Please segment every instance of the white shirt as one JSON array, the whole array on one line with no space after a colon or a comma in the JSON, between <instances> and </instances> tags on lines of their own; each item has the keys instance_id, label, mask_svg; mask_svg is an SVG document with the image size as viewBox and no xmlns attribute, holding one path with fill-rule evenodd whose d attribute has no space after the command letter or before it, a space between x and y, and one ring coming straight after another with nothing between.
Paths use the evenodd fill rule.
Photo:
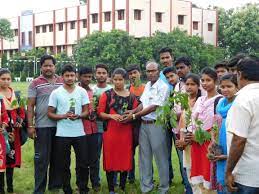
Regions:
<instances>
[{"instance_id":1,"label":"white shirt","mask_svg":"<svg viewBox=\"0 0 259 194\"><path fill-rule=\"evenodd\" d=\"M227 143L229 149L231 144L233 134L247 139L244 151L233 172L236 182L243 185L251 187L259 187L259 83L253 83L255 84L250 84L241 89L237 94L237 96L231 108L228 113L226 124L227 130Z\"/></svg>"},{"instance_id":2,"label":"white shirt","mask_svg":"<svg viewBox=\"0 0 259 194\"><path fill-rule=\"evenodd\" d=\"M165 102L169 96L170 93L168 85L163 81L160 79L159 79L151 86L150 80L146 85L144 91L140 99L141 103L142 101L143 109L144 109L152 105L163 106ZM157 116L155 111L150 113L149 114L142 117L143 120L156 120Z\"/></svg>"}]
</instances>

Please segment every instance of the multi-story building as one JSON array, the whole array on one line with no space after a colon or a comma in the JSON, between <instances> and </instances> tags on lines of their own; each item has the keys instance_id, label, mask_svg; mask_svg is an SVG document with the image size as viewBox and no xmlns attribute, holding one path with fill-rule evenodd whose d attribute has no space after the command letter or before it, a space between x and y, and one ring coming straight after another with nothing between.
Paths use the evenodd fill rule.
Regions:
<instances>
[{"instance_id":1,"label":"multi-story building","mask_svg":"<svg viewBox=\"0 0 259 194\"><path fill-rule=\"evenodd\" d=\"M204 9L193 7L192 2L181 0L87 0L86 4L73 7L69 7L61 9L35 13L28 11L23 12L21 16L10 18L11 26L14 32L14 40L11 42L5 40L1 40L0 49L1 52L7 53L8 57L19 50L43 47L54 53L65 51L71 56L73 47L79 39L95 31L109 31L113 29L118 29L123 30L136 37L152 36L156 31L169 32L178 27L186 32L190 35L199 35L205 42L217 46L218 18L217 11Z\"/></svg>"}]
</instances>

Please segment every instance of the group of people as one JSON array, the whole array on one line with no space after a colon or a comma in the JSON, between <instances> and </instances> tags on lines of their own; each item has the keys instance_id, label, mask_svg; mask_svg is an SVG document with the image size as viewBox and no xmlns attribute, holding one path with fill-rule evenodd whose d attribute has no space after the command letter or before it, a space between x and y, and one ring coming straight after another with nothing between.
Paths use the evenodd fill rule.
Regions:
<instances>
[{"instance_id":1,"label":"group of people","mask_svg":"<svg viewBox=\"0 0 259 194\"><path fill-rule=\"evenodd\" d=\"M109 67L105 64L97 64L94 69L87 67L81 67L77 73L75 66L69 64L62 66L61 77L55 74L55 59L49 55L43 55L40 61L42 74L31 82L28 89L28 98L27 111L19 102L20 97L11 87L11 72L6 69L0 69L1 119L0 154L0 193L4 193L4 177L6 173L7 192L13 193L13 169L21 165L22 128L26 122L29 137L34 139L34 177L35 181L34 194L44 194L48 180L48 189L53 192L62 188L65 194L72 194L70 165L71 161L71 146L75 151L76 181L77 189L80 194L88 194L90 186L96 192L100 191L101 185L100 164L101 154L103 159L103 168L106 174L109 193L114 194L117 184L121 191L125 193L126 183L135 183L135 166L138 162L141 193L148 193L155 189L154 180L153 156L157 167L159 176L159 193L163 194L167 193L174 179L174 173L172 159L172 147L176 149L181 177L184 188L186 194L225 193L244 193L254 194L259 193L259 167L256 162L259 155L259 100L259 59L254 56L239 54L229 60L216 64L214 68L206 67L202 70L200 75L192 73L192 63L187 57L181 57L175 60L171 49L166 47L159 50L160 62L148 61L145 66L145 71L148 82L144 84L141 80L141 68L137 65L129 65L126 69L117 68L111 73L112 85L107 84L109 73ZM168 98L172 98L178 93L187 94L190 113L179 104L171 104L171 108L176 112L177 126L164 127L156 122L160 113L156 110L168 102ZM203 142L197 141L197 133L198 129L210 134L210 138ZM139 154L138 161L134 161L137 146ZM95 77L97 83L93 87L92 82ZM126 85L129 77L130 84ZM218 154L213 152L217 148ZM116 180L119 174L121 179Z\"/></svg>"}]
</instances>

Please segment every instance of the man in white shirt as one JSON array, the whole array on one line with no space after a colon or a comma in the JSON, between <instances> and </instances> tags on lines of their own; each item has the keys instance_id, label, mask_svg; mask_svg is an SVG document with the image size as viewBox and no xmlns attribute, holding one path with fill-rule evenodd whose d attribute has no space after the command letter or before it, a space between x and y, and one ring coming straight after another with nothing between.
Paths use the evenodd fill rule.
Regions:
<instances>
[{"instance_id":1,"label":"man in white shirt","mask_svg":"<svg viewBox=\"0 0 259 194\"><path fill-rule=\"evenodd\" d=\"M240 60L237 65L237 74L239 86L241 88L228 114L226 125L228 133L227 136L228 149L229 153L227 164L225 177L227 186L229 191L239 194L255 194L259 193L259 167L258 163L259 159L259 91L259 58L249 56Z\"/></svg>"},{"instance_id":2,"label":"man in white shirt","mask_svg":"<svg viewBox=\"0 0 259 194\"><path fill-rule=\"evenodd\" d=\"M153 181L152 160L153 154L158 168L160 180L159 190L161 194L167 193L169 186L168 155L167 143L166 136L166 129L163 129L162 126L156 125L156 120L157 116L156 111L157 107L162 106L165 102L169 95L169 88L167 84L159 78L159 65L155 62L147 62L146 69L147 77L149 81L146 85L143 93L140 99L141 103L137 108L130 112L130 113L125 121L138 118L142 119L141 127L139 137L139 162L141 191L144 193L150 192L154 187Z\"/></svg>"}]
</instances>

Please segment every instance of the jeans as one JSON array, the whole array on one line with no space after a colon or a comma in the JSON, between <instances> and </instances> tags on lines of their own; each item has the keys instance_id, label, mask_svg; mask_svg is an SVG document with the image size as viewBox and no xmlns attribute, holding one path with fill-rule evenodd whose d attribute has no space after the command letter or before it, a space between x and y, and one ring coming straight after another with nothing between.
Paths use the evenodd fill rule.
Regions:
<instances>
[{"instance_id":1,"label":"jeans","mask_svg":"<svg viewBox=\"0 0 259 194\"><path fill-rule=\"evenodd\" d=\"M233 193L235 194L258 194L259 192L259 187L251 187L239 184L240 183L235 183L237 188L238 188L238 191L236 192Z\"/></svg>"},{"instance_id":2,"label":"jeans","mask_svg":"<svg viewBox=\"0 0 259 194\"><path fill-rule=\"evenodd\" d=\"M185 189L187 194L192 194L192 189L190 184L188 180L188 177L186 171L183 166L183 151L180 150L175 147L177 153L179 165L181 175ZM173 180L171 180L174 176L172 166L171 154L172 152L172 143L174 142L174 146L177 139L175 133L170 130L169 131L167 135L168 139L168 144L169 156L168 160L169 162L169 182ZM173 142L172 141L173 139Z\"/></svg>"},{"instance_id":3,"label":"jeans","mask_svg":"<svg viewBox=\"0 0 259 194\"><path fill-rule=\"evenodd\" d=\"M49 175L49 181L48 186L49 190L53 189L57 189L61 188L62 183L60 179L58 179L54 162L55 161L57 156L56 155L53 150L54 141L55 141L56 128L54 127L48 127L46 128L38 128L36 129L37 137L34 141L34 148L35 152L34 159L34 166L35 170L34 175L35 183L34 194L43 194L45 191L46 186L47 182L47 175Z\"/></svg>"}]
</instances>

